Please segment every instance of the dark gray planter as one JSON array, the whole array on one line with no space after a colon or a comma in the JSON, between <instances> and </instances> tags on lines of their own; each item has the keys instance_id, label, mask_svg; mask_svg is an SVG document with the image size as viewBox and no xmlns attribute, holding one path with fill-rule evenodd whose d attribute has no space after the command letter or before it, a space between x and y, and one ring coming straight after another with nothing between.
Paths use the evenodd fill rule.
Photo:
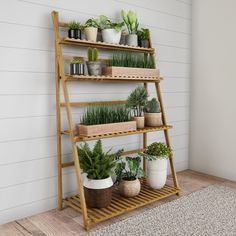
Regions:
<instances>
[{"instance_id":1,"label":"dark gray planter","mask_svg":"<svg viewBox=\"0 0 236 236\"><path fill-rule=\"evenodd\" d=\"M81 63L77 64L71 63L70 66L70 74L73 75L84 75L84 64Z\"/></svg>"},{"instance_id":2,"label":"dark gray planter","mask_svg":"<svg viewBox=\"0 0 236 236\"><path fill-rule=\"evenodd\" d=\"M69 29L68 32L68 37L71 38L77 39L81 39L81 31L78 29Z\"/></svg>"},{"instance_id":3,"label":"dark gray planter","mask_svg":"<svg viewBox=\"0 0 236 236\"><path fill-rule=\"evenodd\" d=\"M149 40L141 40L140 42L140 46L145 48L149 48Z\"/></svg>"},{"instance_id":4,"label":"dark gray planter","mask_svg":"<svg viewBox=\"0 0 236 236\"><path fill-rule=\"evenodd\" d=\"M102 63L99 61L87 61L87 66L89 75L93 75L98 76L102 75Z\"/></svg>"}]
</instances>

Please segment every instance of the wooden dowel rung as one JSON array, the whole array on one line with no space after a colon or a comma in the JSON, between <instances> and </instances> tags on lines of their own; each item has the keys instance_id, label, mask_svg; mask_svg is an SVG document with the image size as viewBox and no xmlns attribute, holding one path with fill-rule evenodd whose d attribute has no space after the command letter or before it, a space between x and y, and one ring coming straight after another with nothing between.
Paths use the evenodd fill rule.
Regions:
<instances>
[{"instance_id":1,"label":"wooden dowel rung","mask_svg":"<svg viewBox=\"0 0 236 236\"><path fill-rule=\"evenodd\" d=\"M128 102L125 100L117 100L115 101L97 101L91 102L93 101L89 102L70 102L70 106L73 107L79 107L88 106L103 105L114 105L125 104ZM60 104L61 107L65 107L66 105L67 104L63 102L61 103Z\"/></svg>"}]
</instances>

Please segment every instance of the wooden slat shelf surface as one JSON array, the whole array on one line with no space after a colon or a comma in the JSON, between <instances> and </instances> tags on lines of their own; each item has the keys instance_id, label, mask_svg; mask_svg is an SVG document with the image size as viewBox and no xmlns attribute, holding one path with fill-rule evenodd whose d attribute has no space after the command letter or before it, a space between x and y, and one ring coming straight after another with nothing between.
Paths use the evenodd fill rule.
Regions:
<instances>
[{"instance_id":1,"label":"wooden slat shelf surface","mask_svg":"<svg viewBox=\"0 0 236 236\"><path fill-rule=\"evenodd\" d=\"M162 125L164 126L154 127L146 127L142 129L139 129L134 131L120 132L107 134L92 136L75 136L74 141L74 142L87 141L101 139L109 138L113 137L124 136L138 134L148 133L151 132L167 130L173 127L170 125ZM69 131L64 131L61 133L68 135L69 135Z\"/></svg>"},{"instance_id":2,"label":"wooden slat shelf surface","mask_svg":"<svg viewBox=\"0 0 236 236\"><path fill-rule=\"evenodd\" d=\"M113 217L135 209L154 202L159 200L176 194L181 191L177 188L172 186L166 185L161 189L159 190L152 189L147 185L145 179L141 180L142 184L141 186L141 190L138 196L131 198L126 198L119 195L118 190L114 190L112 199L111 203L108 207L99 209L92 208L88 208L88 215L89 221L93 224L102 221L106 220ZM80 200L78 195L68 198L64 199L64 203L69 206L80 212L81 212Z\"/></svg>"},{"instance_id":3,"label":"wooden slat shelf surface","mask_svg":"<svg viewBox=\"0 0 236 236\"><path fill-rule=\"evenodd\" d=\"M95 42L82 39L63 38L61 38L59 42L61 44L68 45L72 45L86 47L94 47L98 48L107 49L117 50L122 51L120 50L127 51L143 53L154 53L156 49L152 48L148 48L131 46L118 44L114 44L102 42Z\"/></svg>"}]
</instances>

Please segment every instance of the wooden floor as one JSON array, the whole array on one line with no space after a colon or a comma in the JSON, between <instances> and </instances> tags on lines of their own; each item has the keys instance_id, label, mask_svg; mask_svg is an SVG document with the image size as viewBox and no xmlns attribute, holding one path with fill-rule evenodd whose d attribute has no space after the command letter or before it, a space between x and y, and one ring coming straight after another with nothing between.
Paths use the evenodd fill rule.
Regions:
<instances>
[{"instance_id":1,"label":"wooden floor","mask_svg":"<svg viewBox=\"0 0 236 236\"><path fill-rule=\"evenodd\" d=\"M53 210L30 217L12 222L4 225L0 225L0 236L32 235L39 236L60 236L83 235L87 235L82 226L82 219L80 214L70 208L67 208L62 211ZM234 182L220 178L211 176L190 170L186 170L178 173L179 184L180 184L182 190L181 195L182 196L206 187L210 185L215 184L225 185L236 189L236 182ZM173 196L168 198L133 211L126 214L98 224L91 229L94 230L104 226L121 220L125 218L142 212L146 210L154 207L158 205L178 198L177 196Z\"/></svg>"}]
</instances>

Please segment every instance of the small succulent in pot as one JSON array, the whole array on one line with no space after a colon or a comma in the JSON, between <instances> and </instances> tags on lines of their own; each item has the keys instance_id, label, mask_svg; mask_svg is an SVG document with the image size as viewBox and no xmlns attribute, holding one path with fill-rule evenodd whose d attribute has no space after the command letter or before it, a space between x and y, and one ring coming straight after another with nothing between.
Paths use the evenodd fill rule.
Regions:
<instances>
[{"instance_id":1,"label":"small succulent in pot","mask_svg":"<svg viewBox=\"0 0 236 236\"><path fill-rule=\"evenodd\" d=\"M143 28L140 31L139 29L137 33L138 35L138 42L140 47L149 48L150 44L149 39L150 41L150 34L149 29Z\"/></svg>"},{"instance_id":2,"label":"small succulent in pot","mask_svg":"<svg viewBox=\"0 0 236 236\"><path fill-rule=\"evenodd\" d=\"M99 76L102 75L102 62L100 61L98 61L98 50L95 48L88 48L87 53L88 58L87 65L89 75Z\"/></svg>"},{"instance_id":3,"label":"small succulent in pot","mask_svg":"<svg viewBox=\"0 0 236 236\"><path fill-rule=\"evenodd\" d=\"M76 59L74 59L70 61L70 74L73 75L84 75L84 65L83 61Z\"/></svg>"},{"instance_id":4,"label":"small succulent in pot","mask_svg":"<svg viewBox=\"0 0 236 236\"><path fill-rule=\"evenodd\" d=\"M149 101L148 101L145 107L145 111L144 115L145 119L145 125L151 127L161 126L163 124L162 121L162 115L159 100L158 102L156 98L153 98Z\"/></svg>"},{"instance_id":5,"label":"small succulent in pot","mask_svg":"<svg viewBox=\"0 0 236 236\"><path fill-rule=\"evenodd\" d=\"M127 106L131 109L133 110L134 117L133 118L137 123L137 128L139 129L144 128L144 117L143 115L144 109L147 103L148 94L144 86L139 86L134 90L132 91L128 98L127 102Z\"/></svg>"},{"instance_id":6,"label":"small succulent in pot","mask_svg":"<svg viewBox=\"0 0 236 236\"><path fill-rule=\"evenodd\" d=\"M90 18L92 19L88 19L85 24L84 29L85 38L90 41L95 41L96 43L97 39L98 26L99 28L98 24L98 20L96 19Z\"/></svg>"},{"instance_id":7,"label":"small succulent in pot","mask_svg":"<svg viewBox=\"0 0 236 236\"><path fill-rule=\"evenodd\" d=\"M138 44L138 36L137 38L138 27L139 25L136 12L132 11L129 11L127 15L123 9L121 12L121 15L127 27L129 33L126 37L126 44L132 46L137 46Z\"/></svg>"},{"instance_id":8,"label":"small succulent in pot","mask_svg":"<svg viewBox=\"0 0 236 236\"><path fill-rule=\"evenodd\" d=\"M142 168L140 167L141 159L138 155L137 157L126 157L125 159L127 162L127 167L126 169L126 164L123 160L124 158L120 161L122 162L117 163L116 167L115 172L117 176L116 182L120 183L119 184L119 190L121 195L127 197L133 197L139 194L141 187L140 181L139 181L138 177L141 177L145 175L145 174Z\"/></svg>"},{"instance_id":9,"label":"small succulent in pot","mask_svg":"<svg viewBox=\"0 0 236 236\"><path fill-rule=\"evenodd\" d=\"M75 21L71 21L68 25L68 37L71 38L77 39L81 39L81 27L80 23Z\"/></svg>"}]
</instances>

